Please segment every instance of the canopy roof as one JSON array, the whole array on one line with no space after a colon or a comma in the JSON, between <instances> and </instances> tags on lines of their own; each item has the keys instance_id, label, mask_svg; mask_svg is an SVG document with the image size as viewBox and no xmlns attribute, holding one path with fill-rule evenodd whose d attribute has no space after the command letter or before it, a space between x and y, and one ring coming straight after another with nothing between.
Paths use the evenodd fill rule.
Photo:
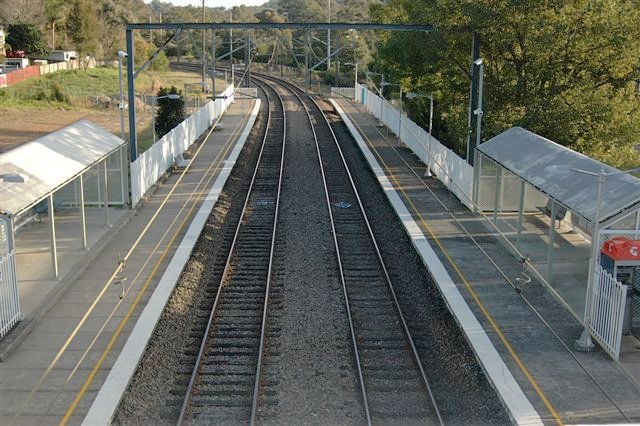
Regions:
<instances>
[{"instance_id":1,"label":"canopy roof","mask_svg":"<svg viewBox=\"0 0 640 426\"><path fill-rule=\"evenodd\" d=\"M0 212L9 215L16 215L40 201L50 193L58 189L101 160L125 144L123 140L91 122L82 120L71 125L9 151L0 155Z\"/></svg>"},{"instance_id":2,"label":"canopy roof","mask_svg":"<svg viewBox=\"0 0 640 426\"><path fill-rule=\"evenodd\" d=\"M593 223L596 215L597 203L598 177L578 172L572 169L578 169L598 174L602 170L607 174L621 171L565 147L520 127L514 127L498 135L477 147L480 152L511 172L515 174L571 211L578 214ZM600 205L600 219L601 223L627 212L640 209L640 180L629 174L619 174L606 177L602 190Z\"/></svg>"}]
</instances>

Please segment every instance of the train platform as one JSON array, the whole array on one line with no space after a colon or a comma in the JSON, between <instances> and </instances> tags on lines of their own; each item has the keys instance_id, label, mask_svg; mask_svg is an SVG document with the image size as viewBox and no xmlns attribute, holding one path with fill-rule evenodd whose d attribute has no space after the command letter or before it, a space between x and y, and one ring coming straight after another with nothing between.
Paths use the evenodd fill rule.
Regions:
<instances>
[{"instance_id":1,"label":"train platform","mask_svg":"<svg viewBox=\"0 0 640 426\"><path fill-rule=\"evenodd\" d=\"M424 177L426 168L410 150L387 129L378 127L378 119L367 113L362 105L342 98L334 100L343 119L350 122L352 135L361 141L363 150L391 201L395 197L407 215L399 214L418 248L416 235L426 240L448 274L447 280L452 281L495 348L508 370L504 375L511 375L537 413L541 421L546 424L592 424L640 422L640 342L632 336L627 337L618 363L601 350L586 353L573 350L574 343L583 329L570 313L535 279L520 293L510 286L504 277L514 280L522 271L522 263L509 252L492 229L485 224L480 216L471 212L434 177ZM491 366L483 364L491 383L504 383L502 373ZM471 343L478 358L483 362L486 348L474 346L475 332L467 330L467 338ZM446 300L460 324L465 320L455 306ZM445 299L450 293L444 285L441 289ZM434 276L434 268L425 262ZM546 244L541 238L537 244ZM530 229L533 234L540 230Z\"/></svg>"},{"instance_id":2,"label":"train platform","mask_svg":"<svg viewBox=\"0 0 640 426\"><path fill-rule=\"evenodd\" d=\"M0 344L0 425L15 425L81 424L135 325L176 252L185 250L184 238L195 217L206 218L210 212L204 212L202 206L212 208L214 201L211 196L214 186L221 191L221 174L227 176L233 164L231 158L246 138L257 112L255 99L239 99L231 105L220 121L223 125L207 133L203 141L195 143L188 151L192 159L187 169L163 176L136 209L113 211L107 224L91 238L89 251L70 252L65 256L60 280L51 280L50 261L28 262L28 290L21 294L23 305L28 308L23 321ZM43 251L37 238L32 239L33 257ZM102 214L95 221L105 221ZM119 270L125 257L126 265Z\"/></svg>"}]
</instances>

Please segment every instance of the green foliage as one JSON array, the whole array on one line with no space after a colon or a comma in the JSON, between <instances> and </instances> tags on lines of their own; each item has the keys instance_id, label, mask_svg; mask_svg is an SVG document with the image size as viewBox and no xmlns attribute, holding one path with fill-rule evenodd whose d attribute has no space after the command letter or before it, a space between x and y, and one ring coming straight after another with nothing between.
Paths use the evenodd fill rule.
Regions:
<instances>
[{"instance_id":1,"label":"green foliage","mask_svg":"<svg viewBox=\"0 0 640 426\"><path fill-rule=\"evenodd\" d=\"M98 47L98 42L97 38L98 30L98 23L95 4L90 0L74 0L70 13L67 19L67 28L76 49L82 57L88 54L96 54Z\"/></svg>"},{"instance_id":2,"label":"green foliage","mask_svg":"<svg viewBox=\"0 0 640 426\"><path fill-rule=\"evenodd\" d=\"M172 86L168 89L161 87L157 93L158 98L169 95L179 95L180 99L173 99L167 98L157 99L157 113L155 123L155 128L158 139L166 134L179 124L186 118L185 111L184 99L182 96L182 92L177 90L175 86Z\"/></svg>"},{"instance_id":3,"label":"green foliage","mask_svg":"<svg viewBox=\"0 0 640 426\"><path fill-rule=\"evenodd\" d=\"M17 23L19 24L8 25L7 32L6 42L11 46L13 50L21 50L25 51L27 55L34 56L46 56L48 52L42 31L35 24L31 24Z\"/></svg>"},{"instance_id":4,"label":"green foliage","mask_svg":"<svg viewBox=\"0 0 640 426\"><path fill-rule=\"evenodd\" d=\"M165 52L161 51L156 57L152 64L151 64L150 68L155 71L163 71L168 69L169 67L169 61Z\"/></svg>"},{"instance_id":5,"label":"green foliage","mask_svg":"<svg viewBox=\"0 0 640 426\"><path fill-rule=\"evenodd\" d=\"M467 136L467 108L469 95L471 31L477 31L481 41L481 55L485 60L485 68L483 136L485 140L513 126L521 126L562 144L619 167L640 163L632 149L640 132L640 100L634 84L640 73L640 9L636 0L576 0L569 2L552 1L390 0L372 8L373 19L385 22L434 23L437 29L432 35L405 33L384 34L380 43L379 58L373 66L386 74L389 80L402 82L404 90L434 93L435 100L434 134L461 151ZM423 120L428 103L417 99L408 106ZM408 46L422 46L418 50Z\"/></svg>"},{"instance_id":6,"label":"green foliage","mask_svg":"<svg viewBox=\"0 0 640 426\"><path fill-rule=\"evenodd\" d=\"M50 45L54 50L56 47L56 31L59 27L63 26L66 18L68 2L64 0L45 0L43 10L46 28L51 31L51 41Z\"/></svg>"}]
</instances>

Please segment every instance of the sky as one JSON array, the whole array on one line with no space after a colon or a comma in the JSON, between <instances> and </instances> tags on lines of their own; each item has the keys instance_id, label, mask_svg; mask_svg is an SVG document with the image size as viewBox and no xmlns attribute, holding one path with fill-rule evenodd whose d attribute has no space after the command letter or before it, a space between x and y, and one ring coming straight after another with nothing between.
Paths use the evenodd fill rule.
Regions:
<instances>
[{"instance_id":1,"label":"sky","mask_svg":"<svg viewBox=\"0 0 640 426\"><path fill-rule=\"evenodd\" d=\"M250 6L255 6L263 4L267 2L267 0L205 0L205 7L224 7L228 8L230 7L243 5ZM184 6L189 5L198 6L202 7L202 0L160 0L164 2L171 3L176 6Z\"/></svg>"}]
</instances>

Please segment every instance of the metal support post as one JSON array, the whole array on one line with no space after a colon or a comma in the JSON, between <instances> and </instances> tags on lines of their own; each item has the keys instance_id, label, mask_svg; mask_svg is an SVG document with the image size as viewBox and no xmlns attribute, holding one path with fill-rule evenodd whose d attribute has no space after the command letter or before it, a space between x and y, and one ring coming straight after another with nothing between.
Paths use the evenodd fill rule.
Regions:
<instances>
[{"instance_id":1,"label":"metal support post","mask_svg":"<svg viewBox=\"0 0 640 426\"><path fill-rule=\"evenodd\" d=\"M380 100L380 116L379 127L380 127L384 126L383 117L384 96L383 91L384 84L385 82L384 75L382 75L381 78L381 82L379 90L378 89Z\"/></svg>"},{"instance_id":2,"label":"metal support post","mask_svg":"<svg viewBox=\"0 0 640 426\"><path fill-rule=\"evenodd\" d=\"M211 34L212 34L211 41L212 68L212 76L211 74L212 82L212 94L214 101L217 95L216 88L216 49L215 30L212 29Z\"/></svg>"},{"instance_id":3,"label":"metal support post","mask_svg":"<svg viewBox=\"0 0 640 426\"><path fill-rule=\"evenodd\" d=\"M548 283L551 284L552 282L552 272L553 256L553 252L555 240L555 230L556 216L557 208L555 200L550 200L552 201L551 205L550 220L549 244L547 256L547 273L546 275Z\"/></svg>"},{"instance_id":4,"label":"metal support post","mask_svg":"<svg viewBox=\"0 0 640 426\"><path fill-rule=\"evenodd\" d=\"M399 122L398 135L398 139L402 140L401 139L402 121L402 109L403 105L402 100L402 87L400 87L400 94L399 113Z\"/></svg>"},{"instance_id":5,"label":"metal support post","mask_svg":"<svg viewBox=\"0 0 640 426\"><path fill-rule=\"evenodd\" d=\"M327 71L329 71L331 66L331 29L327 29ZM328 0L328 23L331 23L331 0Z\"/></svg>"},{"instance_id":6,"label":"metal support post","mask_svg":"<svg viewBox=\"0 0 640 426\"><path fill-rule=\"evenodd\" d=\"M250 51L250 38L249 36L245 36L245 60L244 58L245 64L245 76L244 87L248 88L249 86L249 73Z\"/></svg>"},{"instance_id":7,"label":"metal support post","mask_svg":"<svg viewBox=\"0 0 640 426\"><path fill-rule=\"evenodd\" d=\"M593 299L593 293L595 274L596 260L599 254L600 212L602 191L606 177L605 171L601 169L597 177L597 189L596 212L593 224L593 229L591 239L591 251L590 255L586 298L585 305L584 320L585 328L580 337L576 342L576 346L581 350L590 351L595 347L588 329L591 322L591 315Z\"/></svg>"},{"instance_id":8,"label":"metal support post","mask_svg":"<svg viewBox=\"0 0 640 426\"><path fill-rule=\"evenodd\" d=\"M480 58L480 42L478 33L473 32L471 55L471 67L470 71L471 75L471 81L469 102L468 123L467 149L466 154L467 162L472 165L474 164L473 159L474 148L473 143L473 135L474 121L475 117L474 112L477 107L478 79L477 67L475 66L475 62Z\"/></svg>"},{"instance_id":9,"label":"metal support post","mask_svg":"<svg viewBox=\"0 0 640 426\"><path fill-rule=\"evenodd\" d=\"M433 118L433 95L429 95L430 104L429 117L428 143L427 146L427 168L424 176L430 177L432 176L431 171L431 162L432 158L431 147L432 132Z\"/></svg>"},{"instance_id":10,"label":"metal support post","mask_svg":"<svg viewBox=\"0 0 640 426\"><path fill-rule=\"evenodd\" d=\"M474 111L477 117L476 122L477 127L476 130L476 142L474 148L481 144L481 127L483 112L483 87L484 65L481 59L477 59L476 63L479 67L479 79L478 102L478 108Z\"/></svg>"},{"instance_id":11,"label":"metal support post","mask_svg":"<svg viewBox=\"0 0 640 426\"><path fill-rule=\"evenodd\" d=\"M525 181L521 179L520 188L520 195L518 215L517 233L516 242L516 248L520 249L521 240L522 226L523 219L524 205L526 186Z\"/></svg>"},{"instance_id":12,"label":"metal support post","mask_svg":"<svg viewBox=\"0 0 640 426\"><path fill-rule=\"evenodd\" d=\"M59 276L58 264L57 253L56 234L55 227L55 217L54 210L53 193L51 193L47 199L48 203L49 226L50 232L51 253L52 263L53 277L58 278Z\"/></svg>"},{"instance_id":13,"label":"metal support post","mask_svg":"<svg viewBox=\"0 0 640 426\"><path fill-rule=\"evenodd\" d=\"M498 213L500 209L501 182L502 169L501 166L497 165L496 174L496 187L495 192L494 215L494 222L497 227L498 224Z\"/></svg>"},{"instance_id":14,"label":"metal support post","mask_svg":"<svg viewBox=\"0 0 640 426\"><path fill-rule=\"evenodd\" d=\"M106 223L107 227L110 227L109 208L108 203L109 199L108 194L108 178L107 161L106 158L103 162L104 184L104 192L103 192L105 212Z\"/></svg>"},{"instance_id":15,"label":"metal support post","mask_svg":"<svg viewBox=\"0 0 640 426\"><path fill-rule=\"evenodd\" d=\"M473 186L473 203L475 212L481 212L481 208L479 206L480 179L481 173L481 154L476 150L473 151L474 159L474 165L473 169L474 173Z\"/></svg>"},{"instance_id":16,"label":"metal support post","mask_svg":"<svg viewBox=\"0 0 640 426\"><path fill-rule=\"evenodd\" d=\"M127 75L128 97L129 133L130 155L130 161L133 162L137 159L137 145L136 122L134 74L134 50L133 33L131 29L126 29L127 61Z\"/></svg>"},{"instance_id":17,"label":"metal support post","mask_svg":"<svg viewBox=\"0 0 640 426\"><path fill-rule=\"evenodd\" d=\"M85 208L84 189L84 173L81 173L79 177L78 176L79 182L79 190L80 198L79 202L81 221L81 232L82 248L85 249L87 248L86 222Z\"/></svg>"},{"instance_id":18,"label":"metal support post","mask_svg":"<svg viewBox=\"0 0 640 426\"><path fill-rule=\"evenodd\" d=\"M229 33L229 43L230 47L229 54L229 58L231 70L231 84L235 85L235 79L233 63L233 30L234 29L230 28ZM229 23L233 22L233 14L232 9L230 9L229 14Z\"/></svg>"},{"instance_id":19,"label":"metal support post","mask_svg":"<svg viewBox=\"0 0 640 426\"><path fill-rule=\"evenodd\" d=\"M310 83L309 59L309 44L310 46L309 32L307 29L304 36L305 40L305 90L309 91Z\"/></svg>"},{"instance_id":20,"label":"metal support post","mask_svg":"<svg viewBox=\"0 0 640 426\"><path fill-rule=\"evenodd\" d=\"M201 79L202 87L202 91L205 92L206 66L206 41L205 39L206 35L206 31L204 28L202 31L202 45L201 49L202 73ZM202 22L205 23L206 16L205 15L205 0L202 0Z\"/></svg>"}]
</instances>

